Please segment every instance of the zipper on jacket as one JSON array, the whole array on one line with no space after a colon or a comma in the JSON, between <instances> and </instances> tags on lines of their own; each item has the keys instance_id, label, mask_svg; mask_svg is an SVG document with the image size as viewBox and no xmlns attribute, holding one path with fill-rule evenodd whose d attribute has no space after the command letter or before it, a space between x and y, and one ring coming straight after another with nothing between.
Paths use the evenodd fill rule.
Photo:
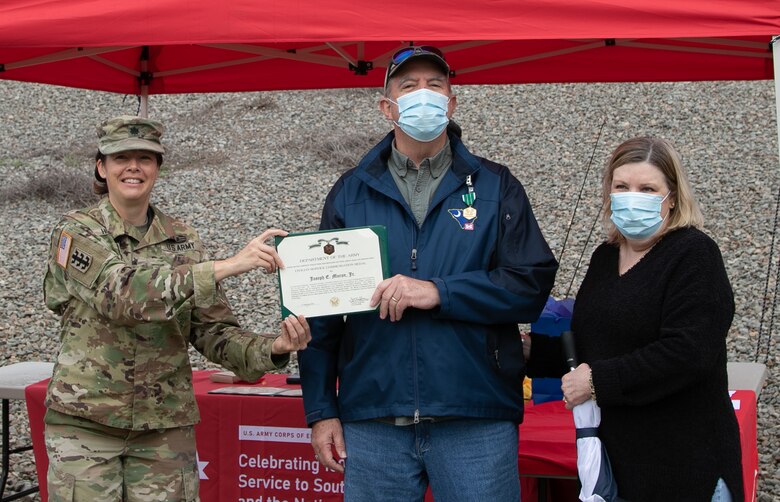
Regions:
<instances>
[{"instance_id":1,"label":"zipper on jacket","mask_svg":"<svg viewBox=\"0 0 780 502\"><path fill-rule=\"evenodd\" d=\"M414 424L418 424L420 421L420 409L419 374L419 370L417 362L418 360L417 354L418 350L417 343L417 330L412 326L412 352L413 387L415 410L413 420Z\"/></svg>"},{"instance_id":2,"label":"zipper on jacket","mask_svg":"<svg viewBox=\"0 0 780 502\"><path fill-rule=\"evenodd\" d=\"M412 357L413 386L415 410L413 420L414 424L420 423L420 411L419 370L417 362L418 360L417 354L418 350L417 343L417 330L414 323L410 324L412 349L411 351ZM420 232L420 230L415 224L412 237L411 264L411 276L416 278L417 264L417 244Z\"/></svg>"},{"instance_id":3,"label":"zipper on jacket","mask_svg":"<svg viewBox=\"0 0 780 502\"><path fill-rule=\"evenodd\" d=\"M499 351L500 350L496 349L494 351L494 356L497 367L499 370L501 367L499 361Z\"/></svg>"}]
</instances>

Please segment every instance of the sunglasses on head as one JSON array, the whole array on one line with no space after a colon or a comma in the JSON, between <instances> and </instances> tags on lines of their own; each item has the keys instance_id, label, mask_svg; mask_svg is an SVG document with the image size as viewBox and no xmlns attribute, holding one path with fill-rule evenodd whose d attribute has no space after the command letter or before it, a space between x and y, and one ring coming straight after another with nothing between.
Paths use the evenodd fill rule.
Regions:
<instances>
[{"instance_id":1,"label":"sunglasses on head","mask_svg":"<svg viewBox=\"0 0 780 502\"><path fill-rule=\"evenodd\" d=\"M398 65L413 55L426 54L431 54L437 56L443 60L445 60L443 53L438 48L431 46L419 46L415 47L406 47L399 50L392 56L391 61L392 65Z\"/></svg>"}]
</instances>

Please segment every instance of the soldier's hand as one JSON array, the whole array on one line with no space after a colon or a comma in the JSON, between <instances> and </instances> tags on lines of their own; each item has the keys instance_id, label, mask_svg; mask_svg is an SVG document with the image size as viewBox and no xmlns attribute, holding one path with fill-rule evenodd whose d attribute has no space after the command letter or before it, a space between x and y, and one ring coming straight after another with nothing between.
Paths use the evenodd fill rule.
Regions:
<instances>
[{"instance_id":1,"label":"soldier's hand","mask_svg":"<svg viewBox=\"0 0 780 502\"><path fill-rule=\"evenodd\" d=\"M404 310L411 307L421 309L433 309L441 303L438 289L434 283L430 281L416 279L398 274L379 283L370 301L371 306L380 305L380 318L384 319L389 316L392 322L401 320Z\"/></svg>"},{"instance_id":2,"label":"soldier's hand","mask_svg":"<svg viewBox=\"0 0 780 502\"><path fill-rule=\"evenodd\" d=\"M281 268L285 267L274 246L265 243L270 237L277 236L285 236L289 233L280 229L271 228L265 231L259 236L253 239L238 253L234 256L225 260L220 260L215 262L215 276L217 282L227 277L239 275L257 268L262 268L268 273L272 273L276 271L277 267Z\"/></svg>"},{"instance_id":3,"label":"soldier's hand","mask_svg":"<svg viewBox=\"0 0 780 502\"><path fill-rule=\"evenodd\" d=\"M303 315L296 316L290 315L281 322L281 335L274 340L271 349L272 354L285 354L294 351L305 349L311 339L311 334L309 325Z\"/></svg>"},{"instance_id":4,"label":"soldier's hand","mask_svg":"<svg viewBox=\"0 0 780 502\"><path fill-rule=\"evenodd\" d=\"M339 458L343 461L347 456L341 422L337 417L316 422L312 426L312 446L314 450L315 456L324 467L343 473L344 469L343 464L338 461L334 455L334 449Z\"/></svg>"}]
</instances>

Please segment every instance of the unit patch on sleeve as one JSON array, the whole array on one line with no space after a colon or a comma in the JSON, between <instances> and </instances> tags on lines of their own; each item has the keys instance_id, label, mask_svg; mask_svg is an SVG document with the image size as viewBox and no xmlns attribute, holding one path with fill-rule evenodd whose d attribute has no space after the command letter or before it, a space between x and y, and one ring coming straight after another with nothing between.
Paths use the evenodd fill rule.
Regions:
<instances>
[{"instance_id":1,"label":"unit patch on sleeve","mask_svg":"<svg viewBox=\"0 0 780 502\"><path fill-rule=\"evenodd\" d=\"M98 237L93 241L82 235L77 230L68 235L70 242L64 246L70 249L65 254L64 250L58 249L58 260L60 260L59 252L64 254L62 265L67 275L66 280L72 279L84 286L89 288L93 287L103 271L115 255L109 247L102 246ZM119 259L114 257L114 263L119 263Z\"/></svg>"},{"instance_id":2,"label":"unit patch on sleeve","mask_svg":"<svg viewBox=\"0 0 780 502\"><path fill-rule=\"evenodd\" d=\"M72 241L72 236L63 230L60 235L59 240L56 258L56 263L64 269L67 267Z\"/></svg>"},{"instance_id":3,"label":"unit patch on sleeve","mask_svg":"<svg viewBox=\"0 0 780 502\"><path fill-rule=\"evenodd\" d=\"M82 273L86 273L91 265L93 260L92 256L81 250L75 247L74 250L70 257L69 266L77 270Z\"/></svg>"}]
</instances>

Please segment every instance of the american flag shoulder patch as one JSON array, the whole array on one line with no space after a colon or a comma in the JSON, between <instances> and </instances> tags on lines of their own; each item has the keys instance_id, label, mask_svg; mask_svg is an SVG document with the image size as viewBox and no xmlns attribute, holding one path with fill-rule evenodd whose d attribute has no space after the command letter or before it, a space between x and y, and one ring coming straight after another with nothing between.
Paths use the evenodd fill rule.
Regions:
<instances>
[{"instance_id":1,"label":"american flag shoulder patch","mask_svg":"<svg viewBox=\"0 0 780 502\"><path fill-rule=\"evenodd\" d=\"M70 258L70 251L73 239L71 235L64 231L62 231L59 238L58 248L56 258L56 263L64 269L67 268L68 263Z\"/></svg>"}]
</instances>

